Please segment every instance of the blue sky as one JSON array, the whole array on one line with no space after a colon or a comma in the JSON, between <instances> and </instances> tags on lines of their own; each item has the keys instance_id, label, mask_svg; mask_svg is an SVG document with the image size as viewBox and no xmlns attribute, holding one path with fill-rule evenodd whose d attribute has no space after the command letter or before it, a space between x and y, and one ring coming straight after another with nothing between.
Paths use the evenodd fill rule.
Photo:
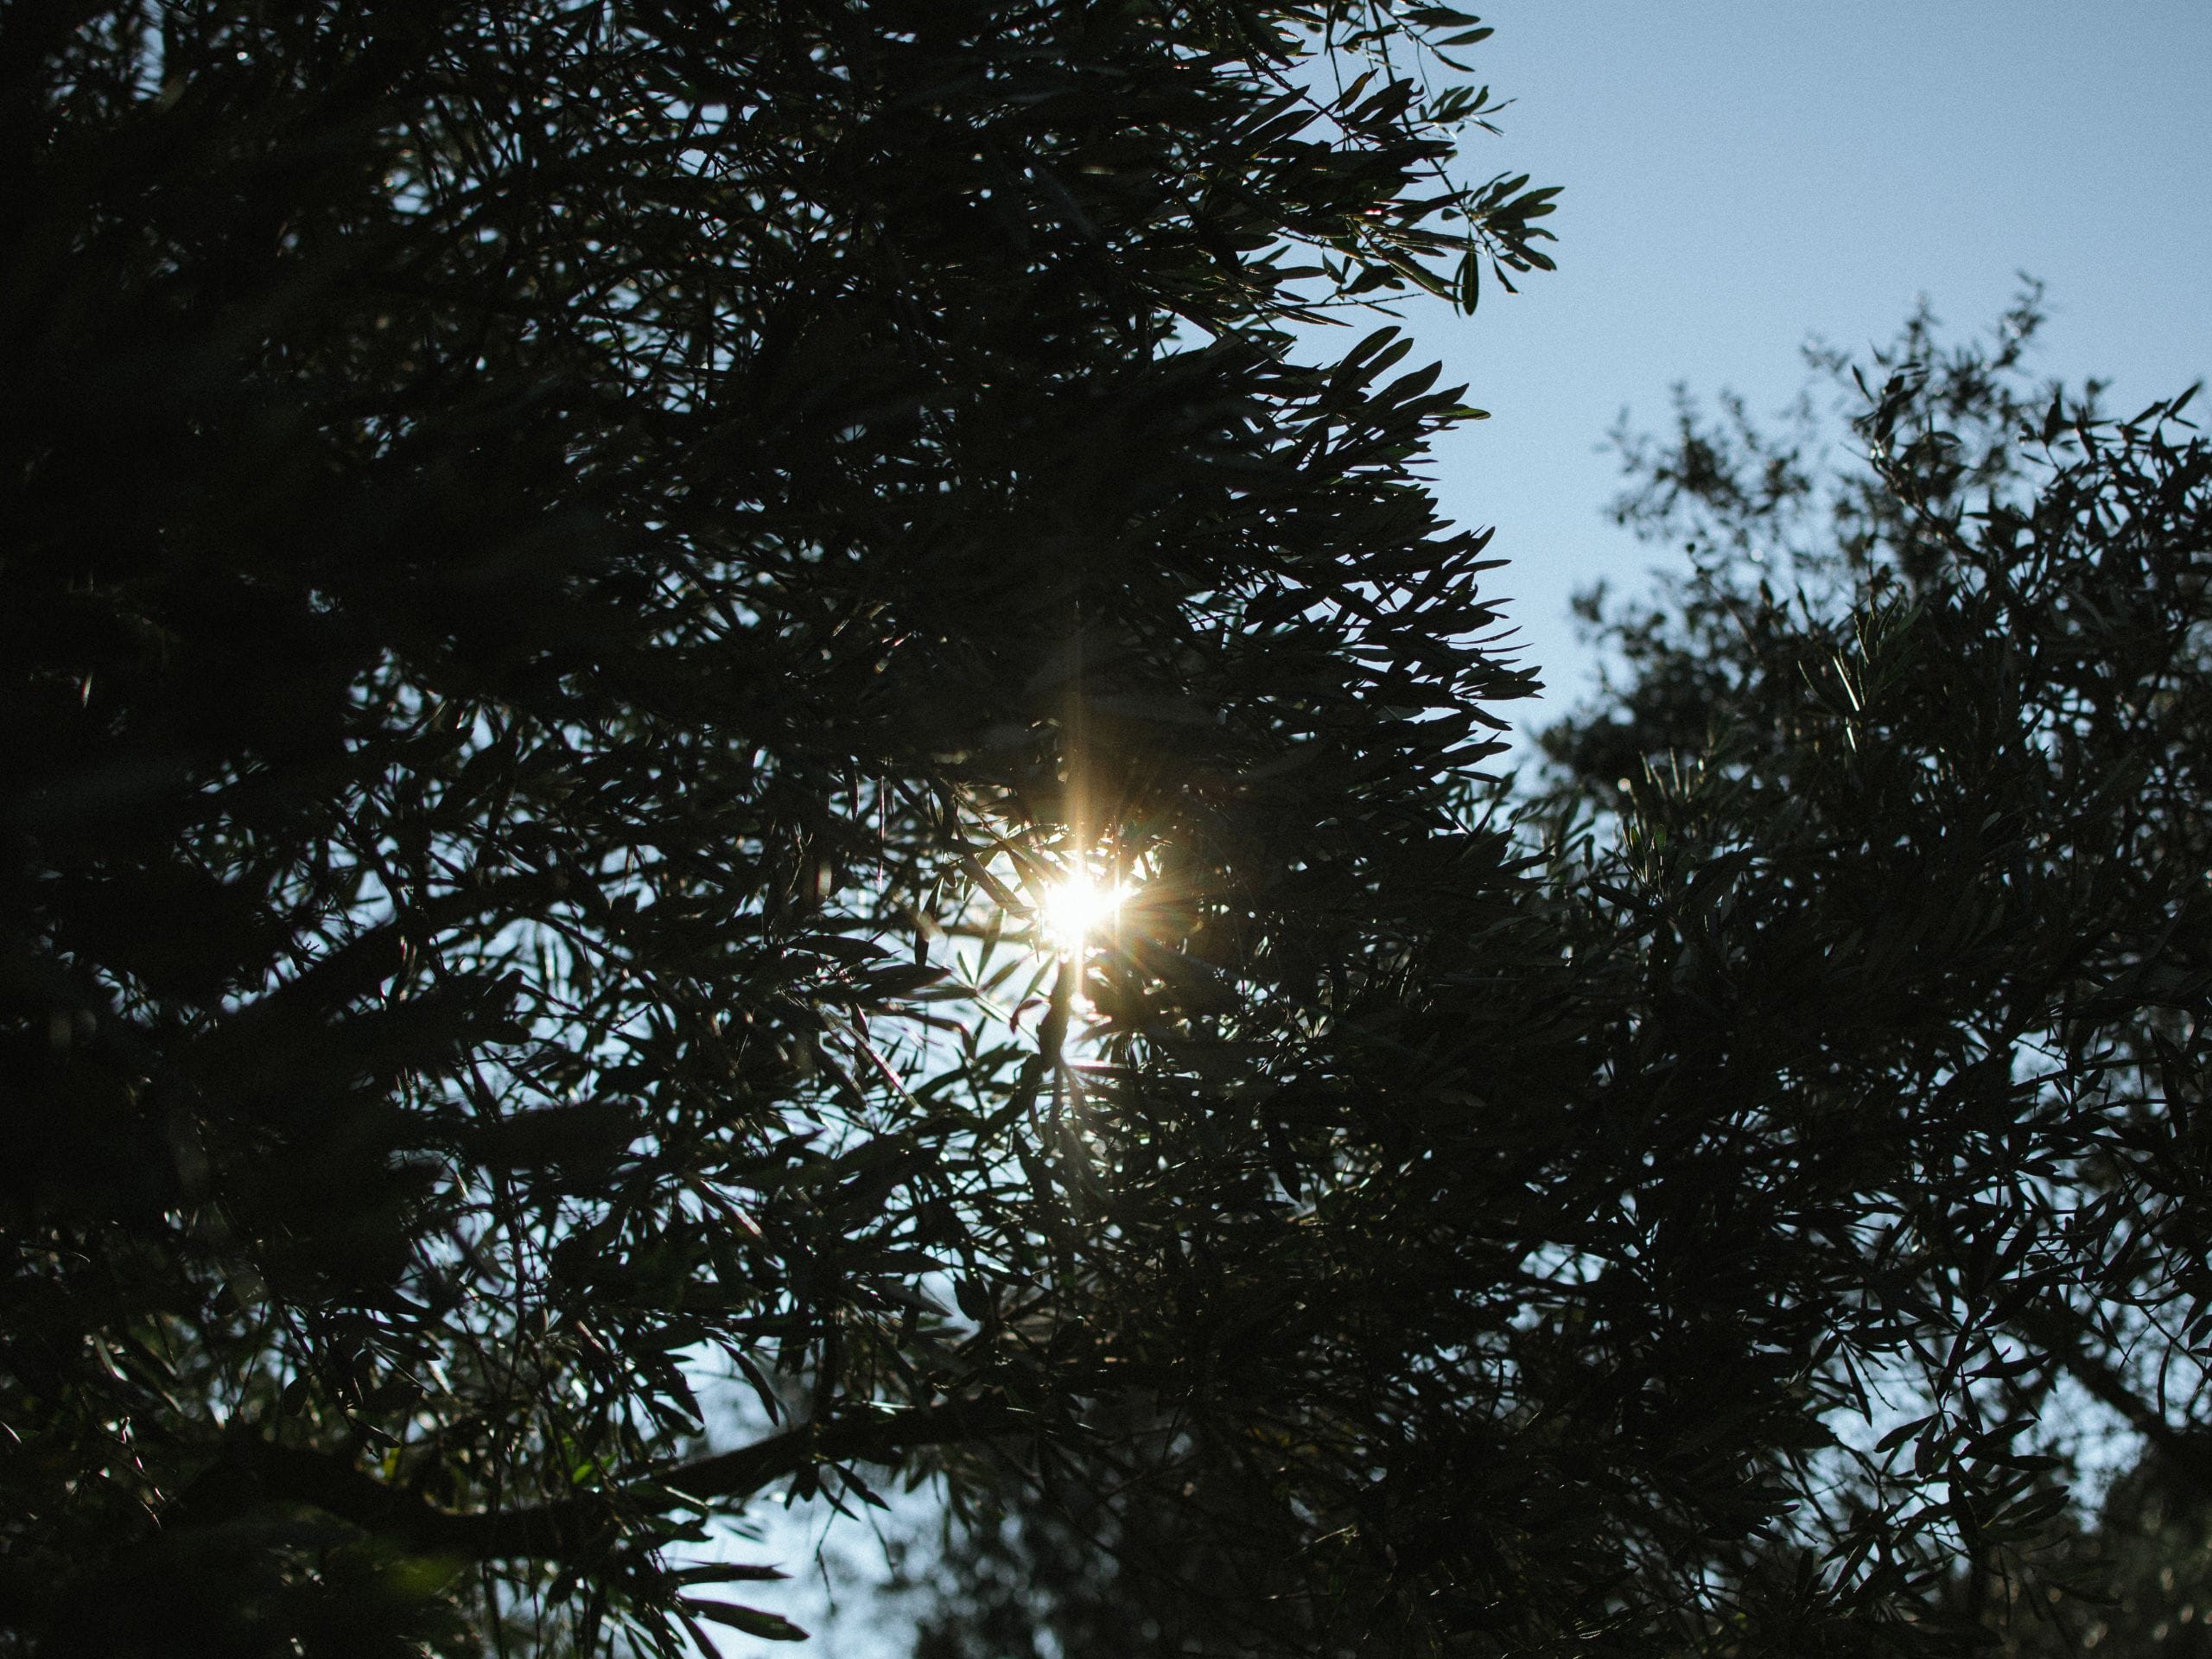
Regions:
<instances>
[{"instance_id":1,"label":"blue sky","mask_svg":"<svg viewBox=\"0 0 2212 1659\"><path fill-rule=\"evenodd\" d=\"M1950 0L1815 5L1790 0L1499 0L1476 8L1497 31L1474 58L1479 78L1513 102L1499 139L1472 133L1463 172L1524 171L1565 191L1552 220L1560 268L1509 298L1489 290L1473 319L1416 308L1407 315L1421 345L1494 416L1445 439L1434 470L1446 511L1465 522L1495 524L1510 567L1492 576L1551 687L1547 707L1522 705L1522 724L1541 723L1586 685L1590 664L1567 617L1569 595L1599 577L1632 587L1664 556L1637 545L1602 517L1618 472L1598 445L1624 408L1639 426L1662 424L1675 380L1703 393L1731 386L1762 414L1790 402L1803 382L1798 348L1813 334L1854 350L1888 340L1922 294L1955 330L1975 332L1996 318L2024 270L2045 280L2050 317L2037 367L2069 378L2101 375L2128 412L2212 371L2212 0L2107 0L2106 4Z\"/></svg>"}]
</instances>

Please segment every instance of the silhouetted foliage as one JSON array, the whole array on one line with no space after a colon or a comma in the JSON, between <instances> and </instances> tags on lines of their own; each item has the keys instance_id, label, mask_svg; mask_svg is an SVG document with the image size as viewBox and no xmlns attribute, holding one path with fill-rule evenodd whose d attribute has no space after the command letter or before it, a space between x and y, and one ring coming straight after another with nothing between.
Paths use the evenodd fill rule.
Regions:
<instances>
[{"instance_id":1,"label":"silhouetted foliage","mask_svg":"<svg viewBox=\"0 0 2212 1659\"><path fill-rule=\"evenodd\" d=\"M1483 31L1433 5L938 0L305 6L19 0L0 20L1 469L0 833L3 845L0 1642L44 1653L391 1653L532 1641L565 1649L794 1632L715 1593L757 1569L684 1562L711 1518L773 1483L866 1497L857 1465L956 1468L969 1446L1075 1440L1101 1394L1185 1389L1193 1349L1132 1299L1168 1214L1266 1211L1268 1150L1284 1134L1249 1089L1337 1006L1397 971L1431 878L1503 882L1503 839L1450 830L1449 801L1525 676L1482 648L1484 537L1442 525L1411 467L1459 401L1389 327L1310 364L1285 331L1331 308L1532 270L1548 193L1506 176L1463 189L1440 170L1485 99L1421 76ZM1088 1080L1062 1063L1083 976L1029 946L1051 872L1095 864L1145 881L1141 926L1091 966ZM748 1442L694 1387L719 1365L767 1421Z\"/></svg>"},{"instance_id":2,"label":"silhouetted foliage","mask_svg":"<svg viewBox=\"0 0 2212 1659\"><path fill-rule=\"evenodd\" d=\"M2201 1099L2208 991L2205 799L2212 458L2172 403L2120 423L2025 376L2018 353L2037 322L2031 294L1986 347L1942 348L1920 318L1866 384L1853 458L1690 417L1672 443L1630 449L1630 513L1700 563L1670 595L1611 623L1625 671L1609 697L1548 740L1561 771L1529 827L1548 871L1506 927L1441 932L1356 1066L1368 1122L1395 1114L1408 1132L1338 1167L1313 1217L1359 1196L1346 1257L1311 1277L1344 1300L1267 1355L1315 1389L1314 1330L1358 1332L1324 1421L1354 1424L1328 1580L1348 1647L1404 1627L1513 1649L1673 1642L1733 1652L1850 1652L2006 1643L2172 1640L2202 1566L2189 1529L2212 1477L2201 1352L2212 1322ZM2114 1438L2144 1458L2094 1527L2066 1510L2075 1465L2107 1462ZM2125 1620L2085 1605L2118 1568ZM1218 1529L1188 1543L1201 1595Z\"/></svg>"},{"instance_id":3,"label":"silhouetted foliage","mask_svg":"<svg viewBox=\"0 0 2212 1659\"><path fill-rule=\"evenodd\" d=\"M2015 1644L2072 1641L2095 1621L2063 1592L2103 1575L2063 1510L2069 1462L2111 1436L2138 1442L2158 1490L2212 1497L2212 1408L2198 1357L2212 1323L2200 1110L2212 964L2204 861L2211 653L2212 460L2174 401L2120 422L2024 371L2040 296L2031 288L1986 346L1943 346L1923 313L1864 378L1827 353L1815 362L1862 392L1855 456L1824 462L1796 433L1763 436L1731 409L1714 424L1688 405L1670 443L1628 446L1624 518L1688 548L1698 569L1657 604L1601 617L1624 672L1605 703L1548 736L1565 791L1618 823L1600 879L1652 940L1651 1027L1672 1027L1708 1104L1748 1141L1736 1201L1827 1291L1834 1326L1805 1383L1840 1419L1888 1374L1887 1432L1853 1452L1854 1477L1807 1499L1786 1535L1818 1537L1821 1516L1844 1551L1805 1555L1784 1605L1815 1605L1823 1586L1928 1586L1922 1624L1998 1628ZM2107 1511L2107 1546L2127 1536L2141 1486Z\"/></svg>"},{"instance_id":4,"label":"silhouetted foliage","mask_svg":"<svg viewBox=\"0 0 2212 1659\"><path fill-rule=\"evenodd\" d=\"M1346 1445L1322 1596L1349 1616L1305 1632L1310 1646L1379 1652L1408 1631L1469 1650L1856 1654L2001 1644L2026 1654L2194 1639L2212 1474L2212 1411L2199 1358L2212 1320L2202 1107L2211 973L2204 795L2212 710L2212 459L2173 403L2119 423L2027 376L2020 355L2038 320L2031 292L1988 346L1943 346L1924 315L1872 367L1847 452L1826 445L1811 402L1772 434L1726 401L1716 422L1688 403L1668 440L1624 439L1624 518L1693 556L1692 571L1626 611L1588 601L1616 664L1605 696L1546 737L1554 771L1523 824L1547 870L1509 925L1440 934L1344 1079L1372 1137L1321 1181L1294 1235L1327 1267L1278 1245L1267 1327L1238 1337L1308 1391L1341 1365L1324 1421ZM1016 1499L1009 1523L953 1540L919 1651L938 1659L1015 1652L1174 1654L1268 1644L1233 1598L1234 1635L1207 1620L1239 1510L1206 1525L1158 1484L1099 1524L1080 1503ZM2092 1515L2069 1501L2069 1486L2133 1446L2143 1459ZM1308 1503L1333 1449L1319 1433L1277 1465ZM1246 1488L1240 1515L1257 1539L1277 1508ZM1050 1645L1011 1641L1009 1614L1044 1622Z\"/></svg>"},{"instance_id":5,"label":"silhouetted foliage","mask_svg":"<svg viewBox=\"0 0 2212 1659\"><path fill-rule=\"evenodd\" d=\"M1557 786L1523 823L1475 772L1527 675L1496 652L1484 536L1442 524L1416 471L1433 431L1469 413L1387 327L1315 363L1292 326L1391 293L1452 296L1532 266L1548 190L1450 183L1451 131L1489 101L1422 77L1481 31L1436 6L948 3L118 8L28 0L0 22L5 410L0 1118L0 1641L39 1654L606 1650L798 1634L727 1587L766 1576L712 1528L772 1488L867 1503L870 1480L935 1478L984 1540L931 1653L1101 1646L1255 1653L1873 1652L2062 1635L2101 1551L2140 1607L2187 1548L2207 1471L2204 1077L2207 455L2171 404L2114 424L2018 375L2027 308L1994 352L1939 352L1922 324L1872 385L1860 467L1696 421L1640 457L1642 519L1700 553L1701 573L1618 628L1619 696L1554 739ZM2103 1424L2148 1448L2094 1526L2066 1508L2071 1460ZM1090 942L1046 937L1050 893L1070 875L1128 890ZM1024 1620L989 1624L1010 1572L1033 1580Z\"/></svg>"}]
</instances>

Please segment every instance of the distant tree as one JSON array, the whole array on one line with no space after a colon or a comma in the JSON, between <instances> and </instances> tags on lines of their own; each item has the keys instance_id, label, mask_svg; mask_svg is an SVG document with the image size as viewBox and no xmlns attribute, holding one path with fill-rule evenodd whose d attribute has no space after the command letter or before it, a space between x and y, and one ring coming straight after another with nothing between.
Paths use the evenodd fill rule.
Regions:
<instances>
[{"instance_id":1,"label":"distant tree","mask_svg":"<svg viewBox=\"0 0 2212 1659\"><path fill-rule=\"evenodd\" d=\"M1443 525L1414 470L1435 428L1467 413L1389 327L1317 361L1288 333L1347 305L1426 291L1459 300L1535 267L1549 190L1447 177L1453 130L1491 106L1423 74L1484 31L1436 5L930 0L305 6L21 0L0 11L0 1647L22 1653L385 1654L793 1635L719 1587L760 1573L683 1551L772 1484L865 1500L861 1465L959 1473L984 1447L1084 1442L1105 1395L1205 1393L1194 1328L1233 1343L1221 1301L1154 1306L1147 1257L1179 1214L1267 1218L1293 1113L1262 1102L1336 1007L1400 976L1440 883L1508 887L1510 848L1451 816L1520 672L1484 645L1484 537ZM1116 950L1054 950L1037 921L1056 882L1140 882ZM694 1387L718 1364L775 1421L741 1444Z\"/></svg>"},{"instance_id":2,"label":"distant tree","mask_svg":"<svg viewBox=\"0 0 2212 1659\"><path fill-rule=\"evenodd\" d=\"M1332 1027L1334 1095L1304 1079L1304 1111L1342 1110L1335 1155L1293 1224L1242 1258L1256 1313L1228 1346L1327 1427L1246 1457L1267 1478L1224 1489L1201 1524L1171 1459L1149 1484L1010 1486L1004 1517L952 1536L920 1623L923 1659L1185 1653L1298 1643L1319 1650L1619 1651L1798 1655L1958 1650L2149 1652L2199 1638L2212 1421L2202 1357L2212 1323L2211 1153L2202 1129L2212 963L2205 794L2212 751L2212 459L2176 401L2117 423L2025 372L2039 312L2031 292L1986 346L1946 346L1923 315L1861 382L1832 355L1819 362L1861 397L1849 435L1828 442L1812 404L1776 434L1726 402L1715 420L1688 403L1666 440L1622 439L1631 486L1620 516L1692 562L1643 604L1587 607L1615 665L1604 696L1546 735L1552 772L1522 822L1541 882L1456 902L1394 995ZM1327 1495L1266 1636L1236 1595L1236 1541L1293 1560L1282 1510ZM2083 1476L2133 1445L2141 1459L2098 1505Z\"/></svg>"},{"instance_id":3,"label":"distant tree","mask_svg":"<svg viewBox=\"0 0 2212 1659\"><path fill-rule=\"evenodd\" d=\"M2073 1651L2084 1637L2135 1652L2156 1618L2123 1628L2064 1592L2112 1581L2139 1611L2145 1540L2167 1536L2164 1587L2202 1582L2202 1506L2212 1497L2212 1403L2202 1361L2212 1315L2202 1113L2212 969L2212 893L2204 882L2212 734L2212 456L2183 417L2188 395L2122 422L2025 370L2041 295L2031 287L1985 345L1945 346L1925 312L1863 372L1826 352L1815 363L1862 397L1848 454L1823 453L1809 401L1788 429L1764 432L1731 401L1713 420L1687 402L1669 440L1622 442L1633 485L1618 515L1694 563L1654 604L1587 607L1617 667L1605 697L1548 735L1562 810L1595 810L1619 828L1596 890L1648 933L1653 977L1643 1033L1769 1167L1747 1166L1739 1201L1822 1290L1832 1327L1802 1384L1847 1418L1887 1374L1890 1426L1787 1530L1816 1536L1822 1515L1838 1543L1773 1580L1783 1605L1813 1606L1821 1586L1923 1586L1923 1622L1993 1629L2020 1651ZM2143 1459L2106 1503L2101 1528L2065 1509L2069 1468L2116 1434Z\"/></svg>"}]
</instances>

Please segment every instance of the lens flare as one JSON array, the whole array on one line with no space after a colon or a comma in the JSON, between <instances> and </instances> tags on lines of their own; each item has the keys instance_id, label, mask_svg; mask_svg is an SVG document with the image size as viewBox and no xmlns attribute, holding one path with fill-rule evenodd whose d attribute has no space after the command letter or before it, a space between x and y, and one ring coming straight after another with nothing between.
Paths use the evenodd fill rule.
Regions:
<instances>
[{"instance_id":1,"label":"lens flare","mask_svg":"<svg viewBox=\"0 0 2212 1659\"><path fill-rule=\"evenodd\" d=\"M1122 887L1103 883L1084 872L1070 874L1046 893L1039 910L1044 932L1056 950L1065 955L1082 955L1091 938L1112 925L1125 894Z\"/></svg>"}]
</instances>

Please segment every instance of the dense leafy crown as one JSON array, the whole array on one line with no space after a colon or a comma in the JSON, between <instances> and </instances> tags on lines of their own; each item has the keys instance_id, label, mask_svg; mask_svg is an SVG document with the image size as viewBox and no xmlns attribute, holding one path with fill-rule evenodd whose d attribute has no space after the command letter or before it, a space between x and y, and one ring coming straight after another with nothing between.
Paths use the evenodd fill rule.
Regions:
<instances>
[{"instance_id":1,"label":"dense leafy crown","mask_svg":"<svg viewBox=\"0 0 2212 1659\"><path fill-rule=\"evenodd\" d=\"M2113 1500L2201 1546L2208 1479L2205 784L2212 461L2175 404L2117 424L2019 376L2024 310L1995 349L1944 353L1922 327L1872 378L1854 461L1698 421L1641 454L1630 516L1693 543L1702 573L1615 630L1626 678L1554 740L1554 785L1517 827L1475 767L1527 675L1497 654L1484 537L1440 523L1418 473L1428 435L1467 411L1389 328L1309 362L1334 310L1529 270L1548 193L1440 172L1486 96L1423 80L1481 31L1444 8L1317 3L135 5L25 0L0 16L0 1644L25 1654L603 1651L795 1632L727 1587L764 1571L715 1525L771 1488L864 1501L882 1473L942 1478L972 1544L927 1651L1862 1654L2034 1637L2090 1563L2063 1484L2114 1433L2148 1447ZM1011 1563L1062 1572L1046 1629L982 1605ZM1069 876L1127 895L1087 941L1044 925Z\"/></svg>"},{"instance_id":2,"label":"dense leafy crown","mask_svg":"<svg viewBox=\"0 0 2212 1659\"><path fill-rule=\"evenodd\" d=\"M1094 1659L1235 1647L1211 1613L1288 1484L1337 1520L1306 1641L1325 1649L1790 1654L2200 1652L2212 1565L2212 1410L2202 1359L2212 1317L2206 1230L2207 754L2212 662L2212 457L2174 403L2116 423L2026 374L2032 291L1986 346L1945 346L1923 315L1862 379L1827 353L1856 423L1843 437L1810 411L1770 430L1728 401L1714 420L1690 404L1665 440L1624 439L1624 518L1694 562L1649 602L1590 605L1614 664L1604 696L1548 735L1552 767L1522 827L1547 868L1512 922L1434 938L1384 1015L1336 1025L1351 1107L1295 1250L1274 1247L1275 1330L1239 1332L1330 1425L1272 1467L1185 1465L1184 1489L1064 1480L907 1567L923 1659Z\"/></svg>"},{"instance_id":3,"label":"dense leafy crown","mask_svg":"<svg viewBox=\"0 0 2212 1659\"><path fill-rule=\"evenodd\" d=\"M1526 678L1481 648L1483 537L1443 526L1410 467L1459 402L1389 328L1308 367L1285 331L1354 297L1449 293L1542 264L1525 179L1463 189L1440 170L1482 98L1421 77L1480 31L1444 8L1166 0L313 5L24 3L0 24L4 611L0 611L0 1011L4 1020L0 1640L95 1651L353 1652L486 1641L504 1621L552 1643L782 1628L729 1603L665 1547L760 1487L1008 1437L1068 1440L1103 1394L1192 1391L1173 1334L1137 1317L1177 1216L1268 1217L1268 1131L1237 1091L1401 966L1425 880L1490 880L1503 846L1452 828L1452 783ZM1145 885L1126 948L1056 972L1031 923L1052 872L1092 864ZM718 1365L779 1422L742 1445L693 1390ZM1087 1019L1088 1082L1062 1055Z\"/></svg>"},{"instance_id":4,"label":"dense leafy crown","mask_svg":"<svg viewBox=\"0 0 2212 1659\"><path fill-rule=\"evenodd\" d=\"M2163 1583L2202 1579L2204 1522L2212 1513L2212 1408L2201 1358L2212 1323L2202 1103L2212 980L2205 830L2212 748L2212 454L2183 416L2189 396L2119 422L2025 369L2041 312L2031 286L1986 343L1945 346L1925 311L1866 366L1812 353L1854 409L1849 450L1835 454L1808 402L1779 431L1686 403L1668 441L1626 441L1622 518L1689 552L1695 571L1643 607L1589 606L1618 667L1601 704L1549 734L1560 810L1598 810L1614 833L1587 846L1590 890L1639 961L1641 1007L1608 1058L1607 1092L1695 1120L1684 1144L1719 1161L1711 1268L1775 1300L1758 1323L1814 1315L1790 1365L1828 1449L1790 1459L1793 1504L1770 1546L1742 1559L1746 1627L1799 1652L1910 1637L2058 1653L2114 1632L2113 1650L2155 1645L2190 1620L2110 1627L2068 1592L2101 1588L2103 1553L2126 1562L2172 1516ZM2066 1484L2093 1492L2133 1442L2141 1451L2096 1548L2076 1532Z\"/></svg>"}]
</instances>

